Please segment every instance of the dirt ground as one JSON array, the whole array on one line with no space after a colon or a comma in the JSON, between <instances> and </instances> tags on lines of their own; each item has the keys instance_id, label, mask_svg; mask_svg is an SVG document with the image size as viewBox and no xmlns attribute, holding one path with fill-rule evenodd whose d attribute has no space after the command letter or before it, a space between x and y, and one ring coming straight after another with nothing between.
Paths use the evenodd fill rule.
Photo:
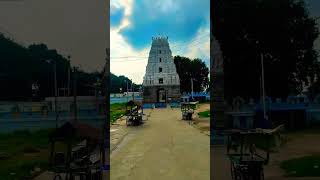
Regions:
<instances>
[{"instance_id":1,"label":"dirt ground","mask_svg":"<svg viewBox=\"0 0 320 180\"><path fill-rule=\"evenodd\" d=\"M209 103L207 104L199 104L193 116L193 125L197 128L202 132L208 135L210 135L210 118L200 118L198 115L199 112L203 112L209 110L210 110L210 105Z\"/></svg>"},{"instance_id":2,"label":"dirt ground","mask_svg":"<svg viewBox=\"0 0 320 180\"><path fill-rule=\"evenodd\" d=\"M270 154L270 160L269 164L264 167L265 180L320 180L320 177L303 177L297 178L293 177L289 178L290 177L284 177L285 172L280 168L280 163L285 160L301 157L314 154L320 154L320 143L318 143L320 138L320 133L315 133L301 132L299 133L294 133L286 134L285 137L289 139L284 145L280 147L278 151ZM226 155L226 146L212 146L211 156L212 160L211 172L212 172L215 180L221 180L219 179L227 180L231 180L230 171L230 163Z\"/></svg>"},{"instance_id":3,"label":"dirt ground","mask_svg":"<svg viewBox=\"0 0 320 180\"><path fill-rule=\"evenodd\" d=\"M132 128L128 134L111 154L111 166L110 175L112 180L164 180L190 180L206 180L210 179L210 145L209 136L199 132L199 130L191 126L187 123L181 120L181 111L177 108L173 109L167 108L165 109L156 109L152 110L150 117L142 126Z\"/></svg>"},{"instance_id":4,"label":"dirt ground","mask_svg":"<svg viewBox=\"0 0 320 180\"><path fill-rule=\"evenodd\" d=\"M298 179L305 180L310 179L319 180L320 178L320 177L310 178L283 178L284 172L280 167L280 164L282 161L294 158L297 158L309 155L315 154L319 154L320 152L320 145L319 141L320 137L320 131L319 133L311 132L301 132L299 133L291 133L285 136L288 138L288 142L279 148L279 151L270 155L270 160L269 164L265 168L265 172L266 180L281 180Z\"/></svg>"},{"instance_id":5,"label":"dirt ground","mask_svg":"<svg viewBox=\"0 0 320 180\"><path fill-rule=\"evenodd\" d=\"M201 104L195 112L193 124L196 128L192 127L185 121L181 121L181 112L179 108L155 109L149 109L145 110L144 125L137 127L127 127L125 117L120 118L110 127L111 171L110 175L112 180L124 180L128 179L133 180L157 180L168 179L177 180L181 179L186 180L190 179L205 180L210 179L210 142L209 138L210 128L210 118L199 118L197 114L199 112L205 111L210 109L209 104ZM46 172L35 178L38 180L53 179L54 173Z\"/></svg>"},{"instance_id":6,"label":"dirt ground","mask_svg":"<svg viewBox=\"0 0 320 180\"><path fill-rule=\"evenodd\" d=\"M284 171L280 167L280 163L285 160L301 157L314 154L320 154L320 143L318 143L320 138L320 129L319 132L305 131L302 132L285 134L284 137L289 140L277 150L279 151L270 154L270 161L268 165L264 167L265 171L265 180L320 180L320 177L312 177L308 178L304 177L300 178L294 178L284 177ZM231 180L230 169L230 163L226 155L226 147L217 145L215 146L211 146L211 150L210 152L212 161L211 172L213 176L214 180ZM198 112L202 112L210 109L210 104L201 104L197 109L194 114L194 120L191 125L199 129L202 133L206 134L210 133L210 118L199 118L197 114ZM131 140L136 138L140 132L136 128L132 130L137 130L128 137L122 145L120 145L122 149L128 147L127 145ZM173 113L177 117L173 118L174 120L180 122L177 120L182 118L179 110L177 108L177 111ZM160 114L156 113L156 116L166 117L171 113L162 111ZM148 173L143 174L145 175L137 176L133 176L136 177L142 178L149 179L147 178L153 179L152 177L147 175ZM151 120L149 125L156 123L157 120ZM133 157L138 156L139 158L139 153L136 152L136 155L132 154ZM150 131L145 126L144 132ZM150 160L140 161L146 163ZM112 173L113 172L111 169L111 176L114 180ZM189 123L184 122L184 126ZM161 157L166 153L162 153ZM134 165L133 169L137 168ZM153 135L149 137L154 137L154 133ZM140 152L141 157L143 153ZM154 154L149 152L148 154ZM130 173L137 174L132 172ZM131 160L127 160L126 162ZM209 141L208 144L209 147Z\"/></svg>"}]
</instances>

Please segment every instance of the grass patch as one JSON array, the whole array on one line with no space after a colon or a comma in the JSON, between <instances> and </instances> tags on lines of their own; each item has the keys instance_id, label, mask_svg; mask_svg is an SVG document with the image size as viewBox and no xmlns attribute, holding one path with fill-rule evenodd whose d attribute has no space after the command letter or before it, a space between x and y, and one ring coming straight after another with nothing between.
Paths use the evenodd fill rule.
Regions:
<instances>
[{"instance_id":1,"label":"grass patch","mask_svg":"<svg viewBox=\"0 0 320 180\"><path fill-rule=\"evenodd\" d=\"M16 157L6 161L5 164L0 165L0 175L2 180L16 180L27 179L31 177L33 177L32 176L31 172L35 170L37 168L41 168L38 170L42 170L47 169L48 165L47 155L46 159L39 157L41 158L26 158L22 156L18 156Z\"/></svg>"},{"instance_id":2,"label":"grass patch","mask_svg":"<svg viewBox=\"0 0 320 180\"><path fill-rule=\"evenodd\" d=\"M286 176L293 177L320 177L320 155L309 155L311 156L307 156L299 158L292 159L281 162L281 168L285 170L286 174Z\"/></svg>"},{"instance_id":3,"label":"grass patch","mask_svg":"<svg viewBox=\"0 0 320 180\"><path fill-rule=\"evenodd\" d=\"M206 118L210 117L210 110L205 111L201 112L198 113L199 117L204 118Z\"/></svg>"},{"instance_id":4,"label":"grass patch","mask_svg":"<svg viewBox=\"0 0 320 180\"><path fill-rule=\"evenodd\" d=\"M110 116L111 123L113 123L123 115L125 114L125 109L126 111L125 103L114 103L116 104L111 104L110 114L111 118Z\"/></svg>"},{"instance_id":5,"label":"grass patch","mask_svg":"<svg viewBox=\"0 0 320 180\"><path fill-rule=\"evenodd\" d=\"M35 168L42 170L48 170L50 148L49 139L49 134L55 129L43 129L45 130L32 131L32 132L24 130L5 134L0 134L0 180L16 180L27 179L31 176L31 172L35 170ZM56 151L61 151L65 152L66 148L65 144L57 142L55 147ZM81 140L75 139L74 143L76 144Z\"/></svg>"},{"instance_id":6,"label":"grass patch","mask_svg":"<svg viewBox=\"0 0 320 180\"><path fill-rule=\"evenodd\" d=\"M26 177L31 176L30 172L35 168L46 169L48 165L49 144L48 140L48 136L52 131L52 129L45 129L32 132L28 131L17 131L10 133L4 134L0 134L0 154L3 154L4 158L0 158L0 176L2 180L13 180L26 179Z\"/></svg>"}]
</instances>

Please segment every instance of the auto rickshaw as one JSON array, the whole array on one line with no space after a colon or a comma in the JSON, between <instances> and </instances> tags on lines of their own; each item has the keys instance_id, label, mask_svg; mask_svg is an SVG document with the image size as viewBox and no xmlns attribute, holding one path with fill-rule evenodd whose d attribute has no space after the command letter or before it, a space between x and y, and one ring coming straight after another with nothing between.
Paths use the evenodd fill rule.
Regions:
<instances>
[{"instance_id":1,"label":"auto rickshaw","mask_svg":"<svg viewBox=\"0 0 320 180\"><path fill-rule=\"evenodd\" d=\"M185 102L181 104L182 120L192 120L192 115L193 115L196 108L198 102Z\"/></svg>"},{"instance_id":2,"label":"auto rickshaw","mask_svg":"<svg viewBox=\"0 0 320 180\"><path fill-rule=\"evenodd\" d=\"M125 112L126 120L126 124L127 126L132 125L138 125L142 124L142 121L143 111L141 103L134 101L130 100L132 101L127 102L126 105L126 114Z\"/></svg>"},{"instance_id":3,"label":"auto rickshaw","mask_svg":"<svg viewBox=\"0 0 320 180\"><path fill-rule=\"evenodd\" d=\"M283 124L274 129L259 129L261 128L247 130L235 129L228 130L224 130L224 134L227 135L227 154L231 163L231 174L233 180L264 180L264 171L263 167L268 164L269 160L269 156L271 147L270 141L274 134L279 132L283 127Z\"/></svg>"}]
</instances>

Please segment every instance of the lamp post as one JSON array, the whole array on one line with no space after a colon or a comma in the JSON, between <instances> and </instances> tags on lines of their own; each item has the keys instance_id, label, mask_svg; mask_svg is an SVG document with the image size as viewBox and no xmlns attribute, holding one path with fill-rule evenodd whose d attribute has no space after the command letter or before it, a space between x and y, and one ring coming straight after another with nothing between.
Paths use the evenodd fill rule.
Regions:
<instances>
[{"instance_id":1,"label":"lamp post","mask_svg":"<svg viewBox=\"0 0 320 180\"><path fill-rule=\"evenodd\" d=\"M55 125L57 129L58 127L58 109L57 104L58 106L57 99L57 71L56 73L57 69L56 61L50 60L50 59L46 61L47 63L52 64L53 62L54 68L53 66L54 76L54 100L55 106L54 104L55 110L56 119L56 123Z\"/></svg>"},{"instance_id":2,"label":"lamp post","mask_svg":"<svg viewBox=\"0 0 320 180\"><path fill-rule=\"evenodd\" d=\"M77 87L76 82L77 84L76 79L76 74L77 70L75 66L73 69L74 69L73 76L73 89L74 105L74 122L78 121L77 120L77 94L76 87L77 89L76 85Z\"/></svg>"},{"instance_id":3,"label":"lamp post","mask_svg":"<svg viewBox=\"0 0 320 180\"><path fill-rule=\"evenodd\" d=\"M71 61L70 63L71 56L68 56L68 96L70 96L70 83L71 81L70 82L71 70Z\"/></svg>"},{"instance_id":4,"label":"lamp post","mask_svg":"<svg viewBox=\"0 0 320 180\"><path fill-rule=\"evenodd\" d=\"M96 106L97 111L99 108L98 101L98 97L100 97L100 91L101 85L101 81L98 77L97 80L97 81L94 86L95 88L95 92Z\"/></svg>"},{"instance_id":5,"label":"lamp post","mask_svg":"<svg viewBox=\"0 0 320 180\"><path fill-rule=\"evenodd\" d=\"M131 88L133 100L134 102L134 85L132 79L131 80Z\"/></svg>"},{"instance_id":6,"label":"lamp post","mask_svg":"<svg viewBox=\"0 0 320 180\"><path fill-rule=\"evenodd\" d=\"M263 106L263 115L265 120L267 120L266 110L265 95L265 89L264 74L264 62L263 55L261 52L261 68L262 84L262 90Z\"/></svg>"},{"instance_id":7,"label":"lamp post","mask_svg":"<svg viewBox=\"0 0 320 180\"><path fill-rule=\"evenodd\" d=\"M127 89L127 95L128 93L128 81L126 79Z\"/></svg>"},{"instance_id":8,"label":"lamp post","mask_svg":"<svg viewBox=\"0 0 320 180\"><path fill-rule=\"evenodd\" d=\"M191 78L191 96L193 102L193 78Z\"/></svg>"},{"instance_id":9,"label":"lamp post","mask_svg":"<svg viewBox=\"0 0 320 180\"><path fill-rule=\"evenodd\" d=\"M261 63L260 61L261 67L261 79L262 93L262 97L263 113L263 119L265 120L269 119L268 118L266 114L266 106L265 97L266 99L265 92L265 85L264 70L264 56L260 47L260 57ZM256 41L257 46L259 46L259 41Z\"/></svg>"},{"instance_id":10,"label":"lamp post","mask_svg":"<svg viewBox=\"0 0 320 180\"><path fill-rule=\"evenodd\" d=\"M126 93L126 97L128 103L128 80L125 80L127 88Z\"/></svg>"}]
</instances>

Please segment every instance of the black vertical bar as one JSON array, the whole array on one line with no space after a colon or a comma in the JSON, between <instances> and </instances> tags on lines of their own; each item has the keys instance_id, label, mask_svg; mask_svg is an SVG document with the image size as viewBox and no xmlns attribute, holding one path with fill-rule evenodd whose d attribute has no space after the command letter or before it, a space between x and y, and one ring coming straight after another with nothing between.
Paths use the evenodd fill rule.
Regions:
<instances>
[{"instance_id":1,"label":"black vertical bar","mask_svg":"<svg viewBox=\"0 0 320 180\"><path fill-rule=\"evenodd\" d=\"M215 139L214 132L214 121L213 117L214 113L212 106L213 108L213 82L212 84L213 78L213 71L212 73L213 65L213 60L211 52L212 52L212 39L212 20L213 16L212 11L213 10L212 6L212 2L210 2L210 66L210 70L209 74L210 78L209 84L210 96L210 180L214 180L213 169L214 165L215 167L213 154L214 154L212 143ZM178 65L180 65L179 62ZM182 109L182 106L181 107Z\"/></svg>"},{"instance_id":2,"label":"black vertical bar","mask_svg":"<svg viewBox=\"0 0 320 180\"><path fill-rule=\"evenodd\" d=\"M105 110L106 114L105 123L103 123L103 128L102 126L103 134L103 143L104 150L102 154L103 166L104 174L103 172L102 178L105 180L109 180L110 178L110 0L107 0L106 3L107 10L106 17L106 25L105 27L107 28L106 33L106 55L104 73L103 77L106 79L104 79L105 85Z\"/></svg>"},{"instance_id":3,"label":"black vertical bar","mask_svg":"<svg viewBox=\"0 0 320 180\"><path fill-rule=\"evenodd\" d=\"M110 57L109 59L110 54L110 50L108 47L106 50L106 62L104 71L105 85L105 104L106 119L103 128L103 137L105 138L103 143L104 145L104 151L102 154L103 157L102 158L103 162L104 170L108 171L106 179L110 179L110 167L109 169L110 163L110 85Z\"/></svg>"}]
</instances>

